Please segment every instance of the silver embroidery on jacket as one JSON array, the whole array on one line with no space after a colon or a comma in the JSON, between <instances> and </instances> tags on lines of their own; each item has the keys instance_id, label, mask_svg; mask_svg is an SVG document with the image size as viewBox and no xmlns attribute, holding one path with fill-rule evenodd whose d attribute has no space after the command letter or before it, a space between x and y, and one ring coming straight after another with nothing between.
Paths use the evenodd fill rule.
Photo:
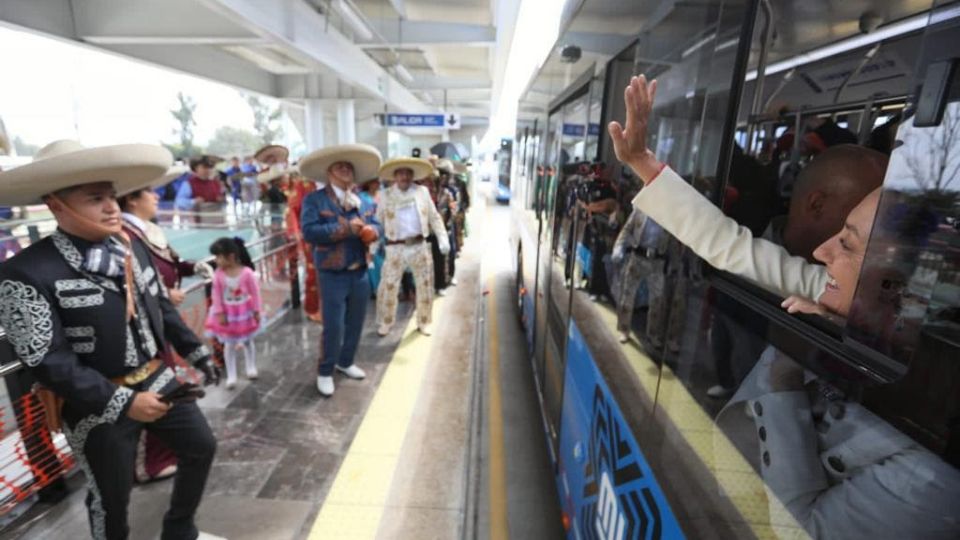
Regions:
<instances>
[{"instance_id":1,"label":"silver embroidery on jacket","mask_svg":"<svg viewBox=\"0 0 960 540\"><path fill-rule=\"evenodd\" d=\"M92 537L96 540L106 539L106 525L105 521L106 513L102 503L102 497L96 482L94 474L85 457L85 444L91 430L97 426L106 423L114 423L119 417L125 405L134 394L132 390L121 386L113 393L102 414L86 416L71 429L65 423L64 431L67 441L73 451L73 455L85 476L90 496L88 509L90 518Z\"/></svg>"},{"instance_id":2,"label":"silver embroidery on jacket","mask_svg":"<svg viewBox=\"0 0 960 540\"><path fill-rule=\"evenodd\" d=\"M184 358L188 363L193 364L205 357L210 356L211 352L205 345L202 345L196 349Z\"/></svg>"},{"instance_id":3,"label":"silver embroidery on jacket","mask_svg":"<svg viewBox=\"0 0 960 540\"><path fill-rule=\"evenodd\" d=\"M61 307L65 309L70 309L83 308L103 305L104 301L103 289L93 282L87 279L82 278L80 279L68 279L58 280L54 282L55 294Z\"/></svg>"},{"instance_id":4,"label":"silver embroidery on jacket","mask_svg":"<svg viewBox=\"0 0 960 540\"><path fill-rule=\"evenodd\" d=\"M53 325L51 307L48 301L32 286L18 281L4 280L0 285L0 325L4 328L17 356L30 367L38 365L49 351L53 336Z\"/></svg>"}]
</instances>

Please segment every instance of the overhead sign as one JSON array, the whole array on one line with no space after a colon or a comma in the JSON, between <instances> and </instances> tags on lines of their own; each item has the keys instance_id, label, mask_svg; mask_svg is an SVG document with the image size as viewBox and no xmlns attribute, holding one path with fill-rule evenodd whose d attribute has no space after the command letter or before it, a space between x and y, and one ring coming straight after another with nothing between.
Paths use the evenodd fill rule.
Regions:
<instances>
[{"instance_id":1,"label":"overhead sign","mask_svg":"<svg viewBox=\"0 0 960 540\"><path fill-rule=\"evenodd\" d=\"M571 137L583 137L585 134L585 126L581 124L563 124L563 135ZM589 126L589 136L599 136L600 132L600 125L592 122Z\"/></svg>"},{"instance_id":2,"label":"overhead sign","mask_svg":"<svg viewBox=\"0 0 960 540\"><path fill-rule=\"evenodd\" d=\"M384 116L384 126L389 127L407 128L452 129L460 129L460 115L455 113L417 114L403 114L389 113Z\"/></svg>"}]
</instances>

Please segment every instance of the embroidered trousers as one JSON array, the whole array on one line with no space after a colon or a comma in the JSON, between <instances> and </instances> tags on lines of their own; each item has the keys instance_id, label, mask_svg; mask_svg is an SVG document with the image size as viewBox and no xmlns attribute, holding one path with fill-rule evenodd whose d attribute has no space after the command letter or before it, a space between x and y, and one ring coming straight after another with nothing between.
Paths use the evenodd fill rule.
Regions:
<instances>
[{"instance_id":1,"label":"embroidered trousers","mask_svg":"<svg viewBox=\"0 0 960 540\"><path fill-rule=\"evenodd\" d=\"M637 289L645 279L648 283L650 298L662 296L664 261L660 259L652 259L641 256L635 253L626 253L620 274L619 297L617 303L617 327L620 332L630 332Z\"/></svg>"},{"instance_id":2,"label":"embroidered trousers","mask_svg":"<svg viewBox=\"0 0 960 540\"><path fill-rule=\"evenodd\" d=\"M86 499L92 536L95 540L108 539L127 539L130 535L127 513L134 476L134 464L140 433L145 429L165 443L176 455L179 462L169 508L164 518L161 540L194 540L198 533L193 519L200 503L209 471L214 458L216 441L205 418L196 403L181 403L173 406L163 417L152 423L140 423L124 415L112 423L102 423L91 428L81 420L71 419L65 410L68 440L76 454L79 465L86 475L89 492Z\"/></svg>"},{"instance_id":3,"label":"embroidered trousers","mask_svg":"<svg viewBox=\"0 0 960 540\"><path fill-rule=\"evenodd\" d=\"M434 287L434 263L430 245L425 242L411 245L396 244L386 246L386 255L377 296L377 325L392 325L395 321L398 302L399 285L405 271L408 267L413 274L416 290L416 313L418 325L425 325L431 323L431 318Z\"/></svg>"}]
</instances>

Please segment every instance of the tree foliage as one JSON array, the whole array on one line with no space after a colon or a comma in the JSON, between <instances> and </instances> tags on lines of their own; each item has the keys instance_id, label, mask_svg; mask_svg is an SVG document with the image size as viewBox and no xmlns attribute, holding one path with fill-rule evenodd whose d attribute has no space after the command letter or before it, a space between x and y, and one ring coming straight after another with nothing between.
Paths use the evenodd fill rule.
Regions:
<instances>
[{"instance_id":1,"label":"tree foliage","mask_svg":"<svg viewBox=\"0 0 960 540\"><path fill-rule=\"evenodd\" d=\"M272 109L257 96L247 96L247 101L250 107L254 117L254 128L260 140L261 145L266 145L271 144L278 140L283 134L282 126L280 126L280 120L282 112L279 106Z\"/></svg>"},{"instance_id":2,"label":"tree foliage","mask_svg":"<svg viewBox=\"0 0 960 540\"><path fill-rule=\"evenodd\" d=\"M213 136L207 144L207 153L221 156L228 159L235 156L241 157L252 154L261 144L261 139L257 134L245 129L238 128L230 126L222 126L216 130Z\"/></svg>"},{"instance_id":3,"label":"tree foliage","mask_svg":"<svg viewBox=\"0 0 960 540\"><path fill-rule=\"evenodd\" d=\"M178 152L174 152L177 157L183 159L198 153L198 149L194 145L194 129L196 122L194 116L197 106L196 102L192 97L184 95L183 92L178 92L177 97L178 103L178 107L169 111L178 124L178 128L174 130L174 134L178 136L179 142ZM164 145L170 148L177 145Z\"/></svg>"}]
</instances>

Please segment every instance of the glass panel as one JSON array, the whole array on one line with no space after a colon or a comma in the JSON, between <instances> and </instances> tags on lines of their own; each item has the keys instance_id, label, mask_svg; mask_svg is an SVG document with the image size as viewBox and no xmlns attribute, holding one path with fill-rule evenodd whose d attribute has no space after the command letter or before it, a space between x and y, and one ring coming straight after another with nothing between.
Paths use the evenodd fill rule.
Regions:
<instances>
[{"instance_id":1,"label":"glass panel","mask_svg":"<svg viewBox=\"0 0 960 540\"><path fill-rule=\"evenodd\" d=\"M547 186L544 196L547 220L542 229L538 259L539 268L535 302L536 323L535 356L546 410L550 420L549 424L555 444L562 403L563 375L563 353L566 341L566 310L569 303L569 294L563 285L562 261L566 252L564 232L570 231L565 208L566 190L562 187L559 162L562 139L563 111L559 110L548 117L547 136L544 142L545 167Z\"/></svg>"}]
</instances>

